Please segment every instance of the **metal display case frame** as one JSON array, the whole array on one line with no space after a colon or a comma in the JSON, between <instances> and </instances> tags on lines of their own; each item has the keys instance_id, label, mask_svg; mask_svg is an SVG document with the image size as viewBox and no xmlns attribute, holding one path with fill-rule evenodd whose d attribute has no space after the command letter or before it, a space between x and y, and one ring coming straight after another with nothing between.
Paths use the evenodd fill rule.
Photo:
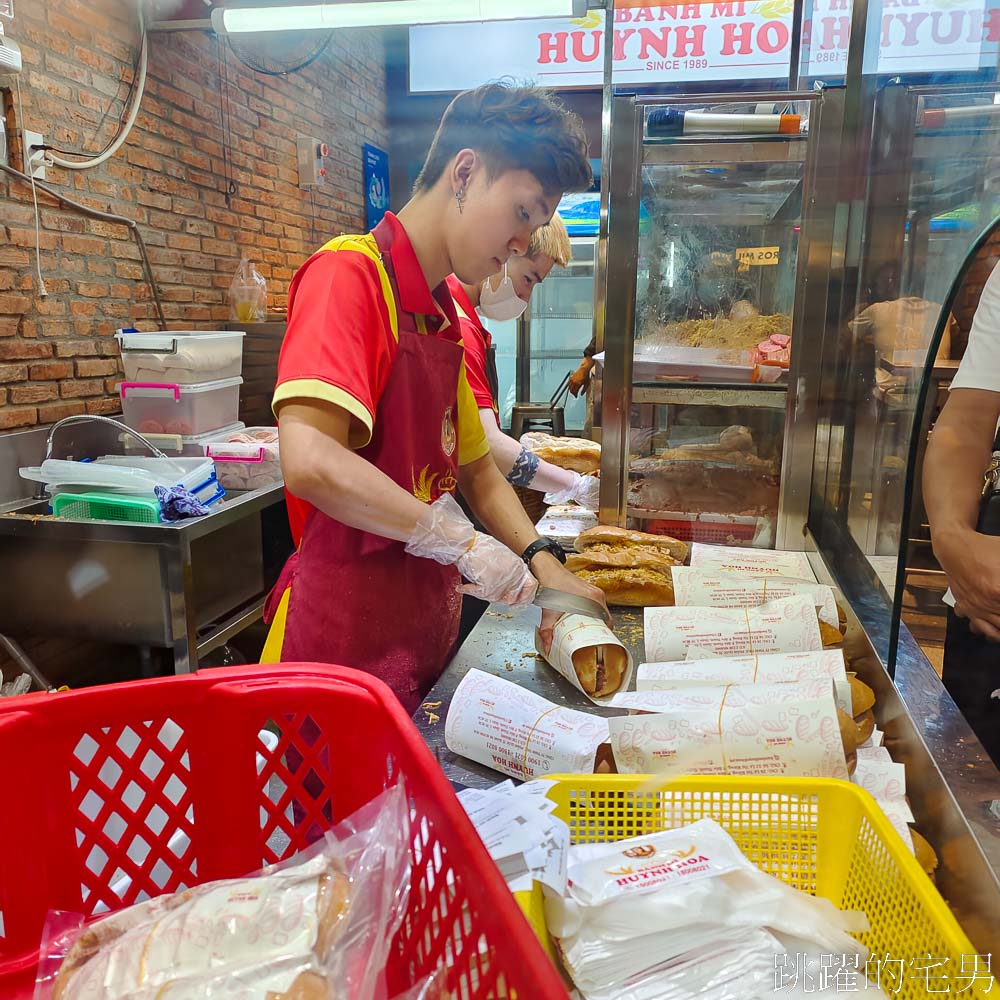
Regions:
<instances>
[{"instance_id":1,"label":"metal display case frame","mask_svg":"<svg viewBox=\"0 0 1000 1000\"><path fill-rule=\"evenodd\" d=\"M624 526L629 516L627 474L632 403L710 402L774 408L777 393L785 418L776 542L779 548L799 548L808 512L813 443L811 412L816 400L807 393L800 371L801 341L825 325L829 286L839 259L834 256L836 186L826 174L836 157L844 125L844 89L839 87L818 87L813 91L782 94L782 102L806 102L809 106L809 130L807 135L763 136L710 136L663 141L643 137L646 110L666 106L681 108L728 102L750 104L774 100L775 94L762 94L613 97L610 117L607 246L597 261L606 261L606 274L598 280L595 322L604 339L601 522ZM698 165L801 162L801 213L792 314L792 350L786 384L712 384L703 382L662 386L634 382L633 369L639 252L639 221L642 172L645 166L693 164Z\"/></svg>"}]
</instances>

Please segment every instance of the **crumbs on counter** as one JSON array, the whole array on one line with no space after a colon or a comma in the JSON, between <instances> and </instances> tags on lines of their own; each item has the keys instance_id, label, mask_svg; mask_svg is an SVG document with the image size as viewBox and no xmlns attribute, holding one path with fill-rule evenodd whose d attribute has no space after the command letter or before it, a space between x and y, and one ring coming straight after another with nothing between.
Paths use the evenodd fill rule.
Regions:
<instances>
[{"instance_id":1,"label":"crumbs on counter","mask_svg":"<svg viewBox=\"0 0 1000 1000\"><path fill-rule=\"evenodd\" d=\"M433 701L435 702L425 701L422 706L423 710L434 709L441 707L443 701Z\"/></svg>"},{"instance_id":2,"label":"crumbs on counter","mask_svg":"<svg viewBox=\"0 0 1000 1000\"><path fill-rule=\"evenodd\" d=\"M539 653L535 652L527 652L522 654L522 658L529 658L538 660L542 658Z\"/></svg>"},{"instance_id":3,"label":"crumbs on counter","mask_svg":"<svg viewBox=\"0 0 1000 1000\"><path fill-rule=\"evenodd\" d=\"M507 661L504 665L506 671L511 672L515 669L511 662Z\"/></svg>"},{"instance_id":4,"label":"crumbs on counter","mask_svg":"<svg viewBox=\"0 0 1000 1000\"><path fill-rule=\"evenodd\" d=\"M501 619L513 620L514 615L510 613L502 613L494 611L488 611L485 613L489 616Z\"/></svg>"},{"instance_id":5,"label":"crumbs on counter","mask_svg":"<svg viewBox=\"0 0 1000 1000\"><path fill-rule=\"evenodd\" d=\"M424 708L427 718L427 724L434 724L440 721L440 716L437 714Z\"/></svg>"}]
</instances>

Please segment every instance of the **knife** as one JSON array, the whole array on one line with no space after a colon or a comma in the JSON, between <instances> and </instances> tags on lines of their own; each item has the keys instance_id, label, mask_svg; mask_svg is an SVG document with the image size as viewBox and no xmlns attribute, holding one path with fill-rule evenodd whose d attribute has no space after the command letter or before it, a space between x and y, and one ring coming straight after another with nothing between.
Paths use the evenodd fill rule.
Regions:
<instances>
[{"instance_id":1,"label":"knife","mask_svg":"<svg viewBox=\"0 0 1000 1000\"><path fill-rule=\"evenodd\" d=\"M553 588L539 587L534 598L533 604L544 609L571 614L577 614L601 620L608 625L612 624L610 614L601 604L579 595L567 593Z\"/></svg>"}]
</instances>

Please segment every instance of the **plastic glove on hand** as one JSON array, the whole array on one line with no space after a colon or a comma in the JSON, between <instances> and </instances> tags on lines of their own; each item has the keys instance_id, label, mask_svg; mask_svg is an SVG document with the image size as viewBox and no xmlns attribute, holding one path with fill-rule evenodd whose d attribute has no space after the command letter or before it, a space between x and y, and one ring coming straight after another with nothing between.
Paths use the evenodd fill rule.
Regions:
<instances>
[{"instance_id":1,"label":"plastic glove on hand","mask_svg":"<svg viewBox=\"0 0 1000 1000\"><path fill-rule=\"evenodd\" d=\"M471 547L476 536L475 528L452 495L444 494L428 507L407 543L405 550L408 554L433 560L443 565L454 565Z\"/></svg>"},{"instance_id":2,"label":"plastic glove on hand","mask_svg":"<svg viewBox=\"0 0 1000 1000\"><path fill-rule=\"evenodd\" d=\"M593 476L585 476L575 472L575 479L572 485L567 490L554 492L545 494L544 501L548 506L574 502L587 509L596 512L599 507L600 480Z\"/></svg>"},{"instance_id":3,"label":"plastic glove on hand","mask_svg":"<svg viewBox=\"0 0 1000 1000\"><path fill-rule=\"evenodd\" d=\"M459 592L477 597L483 600L515 606L532 603L537 589L537 582L521 559L500 542L488 535L477 533L471 548L457 561L457 568L467 583L459 588Z\"/></svg>"}]
</instances>

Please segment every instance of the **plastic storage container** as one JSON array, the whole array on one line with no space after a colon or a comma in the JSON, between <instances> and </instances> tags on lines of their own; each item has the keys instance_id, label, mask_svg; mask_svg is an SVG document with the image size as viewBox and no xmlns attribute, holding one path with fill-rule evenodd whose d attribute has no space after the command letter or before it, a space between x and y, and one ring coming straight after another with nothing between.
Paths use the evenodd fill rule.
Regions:
<instances>
[{"instance_id":1,"label":"plastic storage container","mask_svg":"<svg viewBox=\"0 0 1000 1000\"><path fill-rule=\"evenodd\" d=\"M222 440L230 435L239 433L245 429L245 423L238 421L226 427L196 435L162 434L145 434L144 437L161 451L170 456L187 457L205 457L205 446L207 442L217 439ZM127 454L138 453L146 456L149 450L131 433L124 433L118 438Z\"/></svg>"},{"instance_id":2,"label":"plastic storage container","mask_svg":"<svg viewBox=\"0 0 1000 1000\"><path fill-rule=\"evenodd\" d=\"M214 462L205 458L162 458L143 456L105 456L92 461L79 461L48 459L39 467L21 468L20 473L23 479L44 483L50 493L98 492L113 495L137 496L155 499L155 487L181 486L193 493L202 503L209 505L225 495L219 485Z\"/></svg>"},{"instance_id":3,"label":"plastic storage container","mask_svg":"<svg viewBox=\"0 0 1000 1000\"><path fill-rule=\"evenodd\" d=\"M257 438L272 437L278 432L276 427L250 427L234 431L230 429L209 437L204 446L204 454L215 462L219 481L226 490L253 490L282 481L278 441L262 440L233 442L228 439L234 436Z\"/></svg>"},{"instance_id":4,"label":"plastic storage container","mask_svg":"<svg viewBox=\"0 0 1000 1000\"><path fill-rule=\"evenodd\" d=\"M151 383L123 382L120 387L125 423L142 433L161 433L190 436L216 430L236 422L239 414L239 388L243 381L241 377L188 385L176 383Z\"/></svg>"},{"instance_id":5,"label":"plastic storage container","mask_svg":"<svg viewBox=\"0 0 1000 1000\"><path fill-rule=\"evenodd\" d=\"M714 819L731 835L747 858L762 870L803 891L825 897L840 908L865 911L873 929L858 936L884 970L902 969L900 981L882 982L885 993L908 1000L927 997L926 979L909 965L911 960L930 955L941 964L933 969L935 986L943 986L937 976L951 976L951 989L931 990L971 998L988 996L984 978L976 989L966 957L977 953L939 893L870 795L850 782L827 779L732 777L687 777L666 782L661 790L639 790L651 780L643 775L552 775L555 784L547 794L558 805L554 814L568 823L572 843L610 842L683 826L704 818ZM533 927L544 935L545 917L541 891L517 894ZM864 969L858 973L858 994L864 994Z\"/></svg>"},{"instance_id":6,"label":"plastic storage container","mask_svg":"<svg viewBox=\"0 0 1000 1000\"><path fill-rule=\"evenodd\" d=\"M326 665L286 664L273 667L216 668L187 675L86 689L62 694L25 695L0 701L0 758L19 762L5 774L0 836L0 856L12 861L0 867L0 995L6 1000L31 1000L39 946L47 911L57 909L95 916L185 886L247 874L305 848L310 826L330 827L379 794L388 783L403 778L413 801L410 834L413 885L386 970L387 996L400 994L444 966L441 995L474 1000L516 996L526 1000L566 1000L567 993L427 746L389 688L366 673ZM301 767L290 769L285 755L294 748L302 759ZM307 790L313 773L323 784L318 798ZM259 735L266 728L279 737L269 743Z\"/></svg>"},{"instance_id":7,"label":"plastic storage container","mask_svg":"<svg viewBox=\"0 0 1000 1000\"><path fill-rule=\"evenodd\" d=\"M158 333L148 333L121 329L116 335L121 351L126 381L132 382L146 382L190 385L241 376L244 332L234 331L169 331Z\"/></svg>"}]
</instances>

